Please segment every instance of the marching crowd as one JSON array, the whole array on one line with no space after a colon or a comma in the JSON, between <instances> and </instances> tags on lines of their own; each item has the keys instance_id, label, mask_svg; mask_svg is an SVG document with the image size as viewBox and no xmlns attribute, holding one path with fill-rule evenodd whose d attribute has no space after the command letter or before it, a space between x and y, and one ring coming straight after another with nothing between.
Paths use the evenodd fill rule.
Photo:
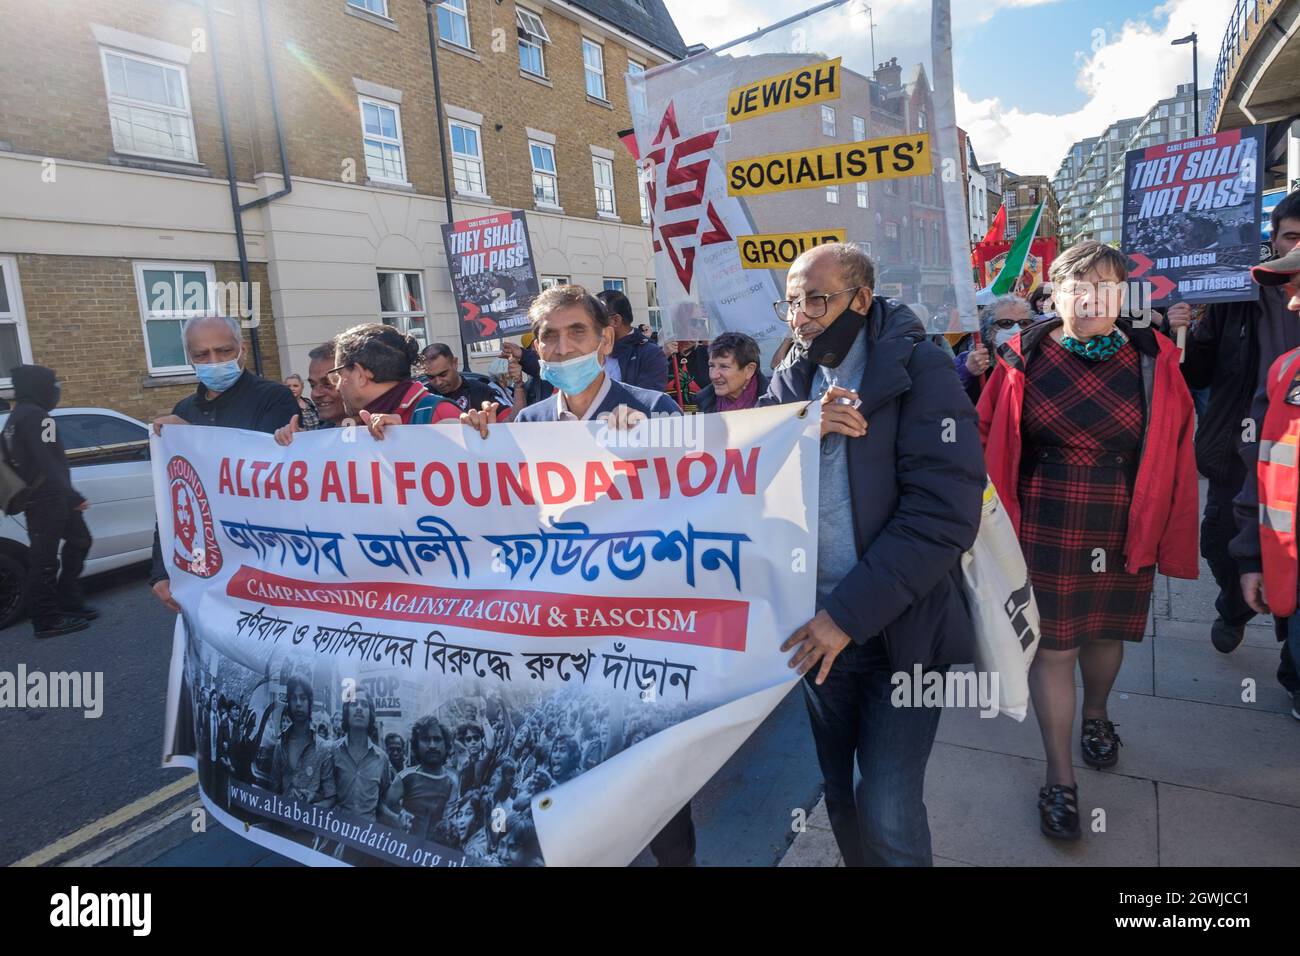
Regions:
<instances>
[{"instance_id":1,"label":"marching crowd","mask_svg":"<svg viewBox=\"0 0 1300 956\"><path fill-rule=\"evenodd\" d=\"M932 854L922 786L941 711L890 705L890 674L965 665L974 656L971 612L961 582L960 557L976 540L987 475L1018 533L1041 616L1041 641L1028 678L1046 757L1046 777L1037 797L1040 828L1051 838L1074 839L1081 835L1071 736L1077 706L1074 671L1083 675L1081 757L1092 768L1115 767L1122 743L1106 707L1128 643L1142 641L1155 573L1196 578L1198 542L1219 587L1213 646L1230 654L1255 614L1273 614L1282 651L1278 678L1300 705L1296 512L1300 425L1300 191L1287 196L1272 212L1274 259L1253 268L1259 301L1169 308L1155 321L1129 314L1118 291L1128 276L1128 258L1108 245L1081 241L1051 265L1051 291L982 306L979 330L955 350L932 340L911 307L873 294L874 264L858 246L838 242L809 249L787 271L786 297L773 305L792 335L770 378L761 373L758 343L738 332L663 349L635 318L625 295L566 286L545 290L530 305L531 334L505 346L491 376L473 375L443 343L422 350L411 336L384 324L357 325L311 351L306 381L268 382L246 370L239 322L219 317L190 320L183 334L200 385L153 427L222 425L267 432L289 445L297 432L355 421L379 440L391 426L466 425L484 434L498 423L605 419L624 427L645 416L816 401L822 405L816 613L781 645L803 684L831 824L846 865L928 865ZM335 769L373 757L392 777L364 790L366 805L407 827L443 825L442 840L493 840L482 821L520 793L524 763L512 753L470 780L443 769L460 732L427 719L410 728L410 766L396 770L369 731L374 713L354 704L329 752ZM92 616L75 585L88 535L60 448L32 437L58 396L53 376L15 369L18 406L4 431L8 451L23 479L46 476L27 506L34 562L27 590L38 637L76 630ZM491 747L512 747L523 733L535 768L581 768L584 740L565 733L539 744L539 727L504 714ZM324 762L307 757L316 734L292 700L273 775L285 789ZM690 864L695 854L689 803L654 842L660 863ZM176 611L158 546L150 583L159 600ZM533 851L521 822L522 844L491 851L521 862ZM1198 476L1209 482L1198 534ZM231 725L253 733L256 714L241 714Z\"/></svg>"}]
</instances>

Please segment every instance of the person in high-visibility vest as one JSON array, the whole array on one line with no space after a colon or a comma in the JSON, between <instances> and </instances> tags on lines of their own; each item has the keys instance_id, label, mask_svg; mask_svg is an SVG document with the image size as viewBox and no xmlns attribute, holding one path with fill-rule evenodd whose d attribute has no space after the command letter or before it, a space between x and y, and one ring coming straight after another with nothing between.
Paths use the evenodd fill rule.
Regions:
<instances>
[{"instance_id":1,"label":"person in high-visibility vest","mask_svg":"<svg viewBox=\"0 0 1300 956\"><path fill-rule=\"evenodd\" d=\"M1300 347L1278 357L1271 366L1264 387L1256 395L1247 427L1258 425L1257 441L1244 441L1241 454L1249 469L1256 472L1255 481L1248 477L1233 504L1239 530L1229 549L1240 567L1243 598L1255 612L1275 615L1279 640L1284 641L1277 679L1292 696L1292 715L1300 721L1300 615L1296 615L1300 562L1297 553L1296 520L1300 478ZM1259 285L1284 287L1289 312L1300 313L1300 245L1285 255L1252 268L1252 276Z\"/></svg>"}]
</instances>

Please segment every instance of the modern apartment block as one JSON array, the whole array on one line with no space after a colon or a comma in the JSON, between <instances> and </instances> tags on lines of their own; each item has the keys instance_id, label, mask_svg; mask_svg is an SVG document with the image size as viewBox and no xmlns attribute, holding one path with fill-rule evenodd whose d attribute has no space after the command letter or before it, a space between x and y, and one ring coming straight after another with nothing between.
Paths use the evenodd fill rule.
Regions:
<instances>
[{"instance_id":1,"label":"modern apartment block","mask_svg":"<svg viewBox=\"0 0 1300 956\"><path fill-rule=\"evenodd\" d=\"M218 310L211 291L246 274L257 287L258 324L246 333L268 377L304 370L306 351L353 323L384 320L426 341L459 342L440 228L447 218L426 6L421 0L51 0L10 6L0 47L0 372L22 359L56 368L68 404L105 405L144 418L167 410L195 384L180 342L180 309ZM624 76L685 55L682 39L660 0L442 0L433 9L455 219L515 208L527 210L534 256L545 282L624 288L640 314L652 320L655 292L645 205L635 165L616 134L631 125Z\"/></svg>"},{"instance_id":2,"label":"modern apartment block","mask_svg":"<svg viewBox=\"0 0 1300 956\"><path fill-rule=\"evenodd\" d=\"M1110 125L1100 136L1079 141L1066 154L1053 181L1061 209L1061 248L1084 238L1119 245L1122 231L1124 156L1127 151L1192 137L1196 131L1193 84L1179 85L1175 96L1158 101L1144 116L1121 119ZM1202 90L1199 97L1201 112L1200 131L1208 132L1210 91Z\"/></svg>"}]
</instances>

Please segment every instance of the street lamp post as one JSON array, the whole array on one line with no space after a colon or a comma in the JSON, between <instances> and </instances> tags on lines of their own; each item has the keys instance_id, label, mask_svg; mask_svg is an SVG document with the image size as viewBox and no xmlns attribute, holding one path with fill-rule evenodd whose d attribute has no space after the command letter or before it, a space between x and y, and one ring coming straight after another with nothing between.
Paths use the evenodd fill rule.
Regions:
<instances>
[{"instance_id":1,"label":"street lamp post","mask_svg":"<svg viewBox=\"0 0 1300 956\"><path fill-rule=\"evenodd\" d=\"M435 115L439 137L442 177L448 225L454 222L454 212L451 195L452 189L452 180L449 168L448 155L447 126L445 122L437 54L438 40L438 32L434 20L434 6L437 0L425 0L428 32L431 56L431 66L434 85ZM458 329L458 336L461 340L463 367L465 371L470 371L470 359L468 347ZM450 262L450 250L445 252ZM459 321L459 307L457 313Z\"/></svg>"},{"instance_id":2,"label":"street lamp post","mask_svg":"<svg viewBox=\"0 0 1300 956\"><path fill-rule=\"evenodd\" d=\"M1172 41L1170 45L1180 45L1189 43L1192 45L1193 73L1194 119L1194 134L1199 137L1200 133L1199 90L1197 44L1198 36L1194 31L1188 35Z\"/></svg>"}]
</instances>

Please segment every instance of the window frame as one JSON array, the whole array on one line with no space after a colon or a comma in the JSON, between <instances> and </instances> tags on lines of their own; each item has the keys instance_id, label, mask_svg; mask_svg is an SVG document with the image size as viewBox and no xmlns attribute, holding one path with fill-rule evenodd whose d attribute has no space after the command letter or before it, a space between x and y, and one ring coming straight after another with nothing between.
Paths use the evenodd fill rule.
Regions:
<instances>
[{"instance_id":1,"label":"window frame","mask_svg":"<svg viewBox=\"0 0 1300 956\"><path fill-rule=\"evenodd\" d=\"M613 159L592 154L592 162L593 183L596 205L597 217L618 218ZM597 176L597 170L602 164L609 169L609 181L608 186L602 186ZM601 203L602 193L607 188L609 199L609 210L602 209Z\"/></svg>"},{"instance_id":2,"label":"window frame","mask_svg":"<svg viewBox=\"0 0 1300 956\"><path fill-rule=\"evenodd\" d=\"M436 5L439 10L447 10L449 21L453 22L457 16L462 19L464 25L465 39L464 43L443 35L442 28L442 18L437 16L439 40L461 49L472 50L472 36L470 28L468 10L468 0L440 0ZM452 7L452 3L460 3L460 8Z\"/></svg>"},{"instance_id":3,"label":"window frame","mask_svg":"<svg viewBox=\"0 0 1300 956\"><path fill-rule=\"evenodd\" d=\"M572 284L570 276L565 276L550 274L546 274L538 276L539 286L539 291L546 291L547 289L559 286Z\"/></svg>"},{"instance_id":4,"label":"window frame","mask_svg":"<svg viewBox=\"0 0 1300 956\"><path fill-rule=\"evenodd\" d=\"M582 36L582 60L584 68L584 87L586 95L604 102L608 102L608 87L606 81L604 50L603 45L590 37ZM589 47L598 53L598 69L594 70L588 62L587 51ZM600 94L592 93L590 80L593 75L599 76Z\"/></svg>"},{"instance_id":5,"label":"window frame","mask_svg":"<svg viewBox=\"0 0 1300 956\"><path fill-rule=\"evenodd\" d=\"M620 277L602 277L602 291L616 291L626 295L626 278Z\"/></svg>"},{"instance_id":6,"label":"window frame","mask_svg":"<svg viewBox=\"0 0 1300 956\"><path fill-rule=\"evenodd\" d=\"M200 316L217 316L215 296L211 295L216 283L215 263L172 260L132 260L132 264L144 342L147 372L152 377L166 377L193 374L193 363L176 366L155 366L150 345L148 326L149 321L181 321L182 351L186 356L183 332L185 320ZM206 309L197 313L187 309L161 310L156 314L150 309L148 291L144 284L146 271L181 273L203 271L207 279Z\"/></svg>"},{"instance_id":7,"label":"window frame","mask_svg":"<svg viewBox=\"0 0 1300 956\"><path fill-rule=\"evenodd\" d=\"M368 179L372 181L397 185L410 186L408 166L405 157L404 141L399 104L363 94L358 94L358 106L362 132L363 147L362 152ZM366 139L370 138L387 145L395 145L388 142L390 138L380 134L371 134L366 130L365 115L365 108L367 104L382 110L386 108L393 110L396 133L396 145L401 163L401 178L396 179L383 175L377 175L371 170L365 152Z\"/></svg>"},{"instance_id":8,"label":"window frame","mask_svg":"<svg viewBox=\"0 0 1300 956\"><path fill-rule=\"evenodd\" d=\"M479 198L487 198L486 168L483 150L482 130L480 126L465 120L449 118L448 123L449 142L451 146L451 161L453 177L453 189L458 195ZM455 163L459 159L464 162L472 160L478 163L482 191L462 190L456 181ZM455 151L453 129L458 126L474 132L477 149L477 156Z\"/></svg>"},{"instance_id":9,"label":"window frame","mask_svg":"<svg viewBox=\"0 0 1300 956\"><path fill-rule=\"evenodd\" d=\"M829 204L839 205L839 189L838 185L834 185L825 187L825 201Z\"/></svg>"},{"instance_id":10,"label":"window frame","mask_svg":"<svg viewBox=\"0 0 1300 956\"><path fill-rule=\"evenodd\" d=\"M531 138L528 140L534 204L536 208L556 210L561 208L558 193L558 166L554 144L550 144ZM537 194L537 177L550 178L553 195L553 201L540 200ZM550 156L552 169L548 171L537 168L532 151L536 148L548 152Z\"/></svg>"},{"instance_id":11,"label":"window frame","mask_svg":"<svg viewBox=\"0 0 1300 956\"><path fill-rule=\"evenodd\" d=\"M866 121L862 116L852 115L851 120L854 141L862 141L866 139Z\"/></svg>"},{"instance_id":12,"label":"window frame","mask_svg":"<svg viewBox=\"0 0 1300 956\"><path fill-rule=\"evenodd\" d=\"M377 1L375 0L345 0L347 5L373 15L382 17L391 20L392 18L388 10L388 0L377 0L382 9L377 11L370 8L369 4Z\"/></svg>"},{"instance_id":13,"label":"window frame","mask_svg":"<svg viewBox=\"0 0 1300 956\"><path fill-rule=\"evenodd\" d=\"M837 136L837 120L835 108L823 104L820 111L821 129L822 135L832 137Z\"/></svg>"},{"instance_id":14,"label":"window frame","mask_svg":"<svg viewBox=\"0 0 1300 956\"><path fill-rule=\"evenodd\" d=\"M635 96L629 99L629 110L633 113L645 113L647 109L643 84ZM629 57L626 76L642 76L647 70L647 64Z\"/></svg>"},{"instance_id":15,"label":"window frame","mask_svg":"<svg viewBox=\"0 0 1300 956\"><path fill-rule=\"evenodd\" d=\"M425 277L422 269L376 268L378 308L377 313L380 324L387 325L421 340L421 349L426 348L430 341L428 322L428 301L424 281ZM419 283L418 293L421 309L412 311L384 311L381 291L383 275L417 276ZM408 320L413 317L419 317L423 335L417 336L410 332L407 322L399 324L387 320L394 318Z\"/></svg>"},{"instance_id":16,"label":"window frame","mask_svg":"<svg viewBox=\"0 0 1300 956\"><path fill-rule=\"evenodd\" d=\"M110 46L100 45L101 70L103 75L113 149L115 153L165 161L199 165L198 146L194 123L193 106L188 87L188 72L187 65ZM117 141L113 128L112 108L115 102L130 108L138 108L173 115L185 115L192 152L186 157L122 148ZM184 109L138 100L113 93L109 73L108 58L110 54L178 72L180 76L180 89L184 102Z\"/></svg>"},{"instance_id":17,"label":"window frame","mask_svg":"<svg viewBox=\"0 0 1300 956\"><path fill-rule=\"evenodd\" d=\"M646 280L647 300L647 322L653 331L662 331L662 305L659 299L657 285L657 278L647 276Z\"/></svg>"},{"instance_id":18,"label":"window frame","mask_svg":"<svg viewBox=\"0 0 1300 956\"><path fill-rule=\"evenodd\" d=\"M32 364L33 360L17 261L16 256L0 256L0 281L9 307L7 311L0 312L0 325L14 324L16 330L19 348L19 354L23 364ZM0 388L13 388L12 378L5 374L8 370L4 369L0 371Z\"/></svg>"},{"instance_id":19,"label":"window frame","mask_svg":"<svg viewBox=\"0 0 1300 956\"><path fill-rule=\"evenodd\" d=\"M650 224L652 211L650 205L648 190L648 181L646 177L646 170L638 163L637 170L638 196L639 209L642 224L646 225Z\"/></svg>"},{"instance_id":20,"label":"window frame","mask_svg":"<svg viewBox=\"0 0 1300 956\"><path fill-rule=\"evenodd\" d=\"M543 45L552 42L547 31L541 14L522 6L515 6L518 41L520 48L520 69L527 74L545 79L547 75L546 70L546 58ZM524 46L537 50L539 70L535 72L524 65L522 50ZM530 18L541 32L536 32L528 22Z\"/></svg>"},{"instance_id":21,"label":"window frame","mask_svg":"<svg viewBox=\"0 0 1300 956\"><path fill-rule=\"evenodd\" d=\"M869 184L866 182L859 182L855 184L855 201L857 208L870 209L869 188Z\"/></svg>"}]
</instances>

